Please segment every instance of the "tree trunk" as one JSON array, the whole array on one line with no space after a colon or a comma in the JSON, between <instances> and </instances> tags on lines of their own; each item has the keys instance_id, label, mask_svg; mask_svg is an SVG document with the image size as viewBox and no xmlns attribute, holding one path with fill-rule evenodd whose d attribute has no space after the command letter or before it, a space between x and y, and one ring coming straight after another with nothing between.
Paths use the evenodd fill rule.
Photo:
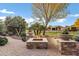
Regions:
<instances>
[{"instance_id":1,"label":"tree trunk","mask_svg":"<svg viewBox=\"0 0 79 59\"><path fill-rule=\"evenodd\" d=\"M37 30L37 36L39 34L39 30Z\"/></svg>"},{"instance_id":2,"label":"tree trunk","mask_svg":"<svg viewBox=\"0 0 79 59\"><path fill-rule=\"evenodd\" d=\"M44 35L45 35L47 26L47 23L44 29L43 34Z\"/></svg>"},{"instance_id":3,"label":"tree trunk","mask_svg":"<svg viewBox=\"0 0 79 59\"><path fill-rule=\"evenodd\" d=\"M34 33L36 36L36 31L34 29Z\"/></svg>"},{"instance_id":4,"label":"tree trunk","mask_svg":"<svg viewBox=\"0 0 79 59\"><path fill-rule=\"evenodd\" d=\"M46 29L44 29L43 34L44 35L45 35Z\"/></svg>"}]
</instances>

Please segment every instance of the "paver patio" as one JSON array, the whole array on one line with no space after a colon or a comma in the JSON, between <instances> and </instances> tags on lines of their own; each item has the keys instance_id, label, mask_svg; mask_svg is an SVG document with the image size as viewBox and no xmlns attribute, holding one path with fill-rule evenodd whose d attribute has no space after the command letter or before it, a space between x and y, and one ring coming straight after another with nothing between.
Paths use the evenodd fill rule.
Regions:
<instances>
[{"instance_id":1,"label":"paver patio","mask_svg":"<svg viewBox=\"0 0 79 59\"><path fill-rule=\"evenodd\" d=\"M50 45L48 49L27 49L26 46L26 42L22 42L21 40L14 39L11 37L7 37L9 42L7 42L9 43L4 46L0 46L0 56L54 56L61 55L57 52L59 51L53 47L50 42L50 38L48 41L49 41L49 45Z\"/></svg>"}]
</instances>

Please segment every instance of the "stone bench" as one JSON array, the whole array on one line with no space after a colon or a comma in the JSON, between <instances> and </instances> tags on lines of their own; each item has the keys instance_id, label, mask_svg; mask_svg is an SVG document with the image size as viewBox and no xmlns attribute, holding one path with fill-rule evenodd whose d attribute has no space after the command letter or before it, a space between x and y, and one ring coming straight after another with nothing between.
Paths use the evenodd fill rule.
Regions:
<instances>
[{"instance_id":1,"label":"stone bench","mask_svg":"<svg viewBox=\"0 0 79 59\"><path fill-rule=\"evenodd\" d=\"M58 40L59 46L59 50L62 56L63 55L75 55L76 53L76 48L77 44L76 46L76 41L72 40L64 41L66 40Z\"/></svg>"}]
</instances>

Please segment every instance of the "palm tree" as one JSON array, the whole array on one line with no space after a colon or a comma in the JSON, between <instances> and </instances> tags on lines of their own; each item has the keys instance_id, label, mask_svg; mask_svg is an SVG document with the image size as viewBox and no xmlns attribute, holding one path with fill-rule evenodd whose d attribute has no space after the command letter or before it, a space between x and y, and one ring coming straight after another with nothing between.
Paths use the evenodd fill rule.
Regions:
<instances>
[{"instance_id":1,"label":"palm tree","mask_svg":"<svg viewBox=\"0 0 79 59\"><path fill-rule=\"evenodd\" d=\"M41 35L44 28L44 26L36 22L37 23L32 24L30 28L31 29L33 30L35 35L38 36L40 36Z\"/></svg>"}]
</instances>

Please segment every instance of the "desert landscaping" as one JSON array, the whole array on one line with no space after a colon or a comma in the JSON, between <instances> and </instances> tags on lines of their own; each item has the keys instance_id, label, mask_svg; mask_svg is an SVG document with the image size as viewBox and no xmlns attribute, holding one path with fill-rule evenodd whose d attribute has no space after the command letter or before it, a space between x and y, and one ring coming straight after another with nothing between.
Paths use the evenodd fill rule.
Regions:
<instances>
[{"instance_id":1,"label":"desert landscaping","mask_svg":"<svg viewBox=\"0 0 79 59\"><path fill-rule=\"evenodd\" d=\"M6 13L12 14L14 15L9 15L4 18L6 19L0 19L0 56L79 56L79 18L78 14L74 19L72 16L74 15L70 15L68 10L70 10L76 7L70 7L73 5L75 6L76 4L60 3L34 3L30 4L24 4L28 6L32 5L31 6L32 9L26 8L27 12L28 14L25 14L25 10L21 9L22 8L18 9L17 13L21 12L22 10L23 14L21 14L23 15L19 14L18 15L13 13L13 12L6 10L8 9L3 9L2 14L5 11L9 11ZM31 14L30 17L32 16L33 17L28 20L22 16L27 15L28 15ZM13 3L12 6L15 6ZM23 5L23 6L25 5L21 4L19 5ZM68 19L69 18L67 17L71 17L71 18ZM6 4L5 4L6 6L8 5ZM65 19L64 18L68 18L67 19ZM63 19L65 20L63 22ZM75 13L77 12L72 12ZM70 21L73 20L75 21ZM17 5L18 5L17 3L16 7ZM14 8L16 9L18 8ZM28 13L28 12L28 11L30 12ZM31 23L30 21L31 19ZM30 10L32 11L30 11L29 10ZM72 22L74 23L71 23ZM56 24L53 24L54 23Z\"/></svg>"}]
</instances>

